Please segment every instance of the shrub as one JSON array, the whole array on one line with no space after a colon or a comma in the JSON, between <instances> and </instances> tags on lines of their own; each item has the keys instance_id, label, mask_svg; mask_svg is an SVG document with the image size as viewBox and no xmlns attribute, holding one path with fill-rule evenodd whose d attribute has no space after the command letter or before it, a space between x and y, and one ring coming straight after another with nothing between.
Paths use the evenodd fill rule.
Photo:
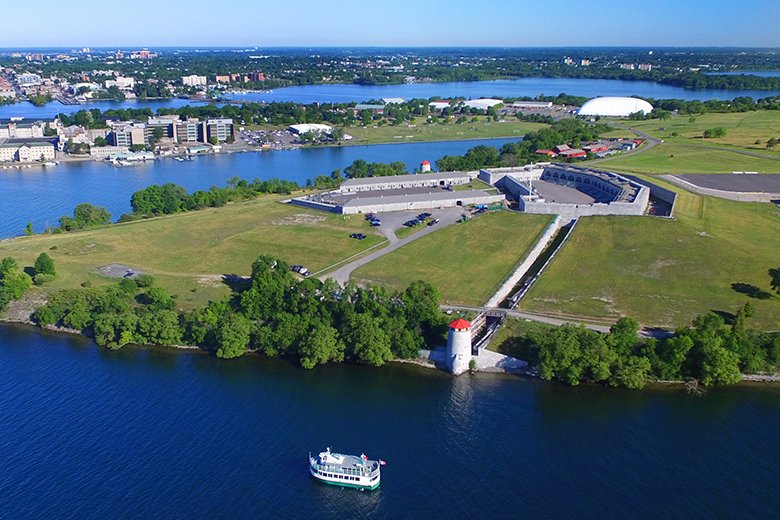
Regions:
<instances>
[{"instance_id":1,"label":"shrub","mask_svg":"<svg viewBox=\"0 0 780 520\"><path fill-rule=\"evenodd\" d=\"M44 273L34 274L33 283L38 286L40 286L50 282L55 279L55 275L51 274Z\"/></svg>"}]
</instances>

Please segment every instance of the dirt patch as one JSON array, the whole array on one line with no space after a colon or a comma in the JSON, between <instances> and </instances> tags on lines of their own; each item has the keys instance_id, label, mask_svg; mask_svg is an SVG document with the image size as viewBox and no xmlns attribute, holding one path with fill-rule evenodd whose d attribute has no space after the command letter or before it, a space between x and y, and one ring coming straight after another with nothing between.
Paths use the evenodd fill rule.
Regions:
<instances>
[{"instance_id":1,"label":"dirt patch","mask_svg":"<svg viewBox=\"0 0 780 520\"><path fill-rule=\"evenodd\" d=\"M99 274L103 276L115 278L134 278L143 273L142 271L123 264L109 264L103 266L98 269Z\"/></svg>"},{"instance_id":2,"label":"dirt patch","mask_svg":"<svg viewBox=\"0 0 780 520\"><path fill-rule=\"evenodd\" d=\"M24 323L32 323L31 316L37 308L47 303L47 296L45 292L35 289L29 291L19 300L11 301L3 317L4 321Z\"/></svg>"},{"instance_id":3,"label":"dirt patch","mask_svg":"<svg viewBox=\"0 0 780 520\"><path fill-rule=\"evenodd\" d=\"M326 220L325 216L303 213L293 215L273 220L271 224L280 226L299 225L313 225Z\"/></svg>"},{"instance_id":4,"label":"dirt patch","mask_svg":"<svg viewBox=\"0 0 780 520\"><path fill-rule=\"evenodd\" d=\"M223 281L223 275L216 274L212 275L201 275L196 277L196 282L201 285L210 286L218 286L222 285Z\"/></svg>"}]
</instances>

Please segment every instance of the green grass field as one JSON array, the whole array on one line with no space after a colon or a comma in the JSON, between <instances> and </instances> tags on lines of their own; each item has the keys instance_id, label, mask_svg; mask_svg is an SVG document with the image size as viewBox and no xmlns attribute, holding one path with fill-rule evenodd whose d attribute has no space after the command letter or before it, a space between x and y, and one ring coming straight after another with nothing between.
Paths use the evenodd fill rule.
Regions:
<instances>
[{"instance_id":1,"label":"green grass field","mask_svg":"<svg viewBox=\"0 0 780 520\"><path fill-rule=\"evenodd\" d=\"M398 126L388 125L381 126L349 127L345 129L346 133L353 136L356 140L347 142L343 144L365 144L443 141L508 137L521 137L527 133L547 127L547 124L516 121L495 122L480 118L479 122L458 124L451 122L446 123L426 124L421 118L412 126L404 124Z\"/></svg>"},{"instance_id":2,"label":"green grass field","mask_svg":"<svg viewBox=\"0 0 780 520\"><path fill-rule=\"evenodd\" d=\"M675 116L667 120L628 121L624 120L612 122L645 132L665 142L645 152L620 156L602 163L610 168L639 173L730 173L734 171L755 171L763 173L780 173L780 159L780 150L780 146L770 149L766 148L765 143L771 137L780 138L780 113L773 111L757 111L742 113L713 113L695 116L692 122L689 116ZM722 126L728 131L724 137L715 139L703 139L704 130ZM617 128L603 137L634 137L630 131ZM740 152L756 153L767 157L754 157Z\"/></svg>"},{"instance_id":3,"label":"green grass field","mask_svg":"<svg viewBox=\"0 0 780 520\"><path fill-rule=\"evenodd\" d=\"M279 203L280 197L268 196L253 201L148 220L65 234L22 237L0 243L0 257L12 256L24 266L31 266L38 254L45 251L54 259L58 275L55 281L45 287L49 290L77 286L88 280L94 284L112 281L98 274L99 267L112 263L124 264L154 275L162 285L178 296L181 307L193 306L227 293L227 288L221 281L221 274L249 275L252 263L260 254L270 254L292 263L304 265L314 272L385 241L361 216L334 215ZM362 241L351 239L349 233L363 232L368 238Z\"/></svg>"},{"instance_id":4,"label":"green grass field","mask_svg":"<svg viewBox=\"0 0 780 520\"><path fill-rule=\"evenodd\" d=\"M356 270L352 278L359 282L381 283L393 288L401 288L415 280L425 280L437 287L441 293L443 303L482 304L490 297L518 263L522 261L551 221L552 217L502 211L482 215L467 222L448 227L423 237Z\"/></svg>"},{"instance_id":5,"label":"green grass field","mask_svg":"<svg viewBox=\"0 0 780 520\"><path fill-rule=\"evenodd\" d=\"M780 297L770 296L768 269L780 266L780 210L773 204L741 203L696 195L664 184L679 193L675 221L646 217L590 217L581 219L567 243L520 305L522 309L556 315L594 318L632 316L646 325L673 327L686 324L697 315L711 311L735 312L738 306L749 301L755 305L754 325L766 329L780 329ZM745 292L754 292L767 299L751 298ZM740 293L731 284L743 284Z\"/></svg>"},{"instance_id":6,"label":"green grass field","mask_svg":"<svg viewBox=\"0 0 780 520\"><path fill-rule=\"evenodd\" d=\"M767 152L765 144L768 139L772 137L780 139L780 113L773 111L759 111L736 113L711 113L693 116L693 123L688 115L674 116L667 120L628 121L624 120L619 123L643 131L660 139L682 142L683 141L697 141L711 145L739 147L756 151ZM722 126L728 131L724 137L703 139L704 130ZM769 154L780 153L779 149L769 150ZM761 142L756 145L756 140ZM628 135L624 130L623 134Z\"/></svg>"},{"instance_id":7,"label":"green grass field","mask_svg":"<svg viewBox=\"0 0 780 520\"><path fill-rule=\"evenodd\" d=\"M678 173L730 173L734 171L754 171L762 173L780 173L780 160L755 157L729 151L713 149L705 145L697 144L691 145L674 142L660 144L642 153L622 155L600 163L598 167L618 171L653 174Z\"/></svg>"}]
</instances>

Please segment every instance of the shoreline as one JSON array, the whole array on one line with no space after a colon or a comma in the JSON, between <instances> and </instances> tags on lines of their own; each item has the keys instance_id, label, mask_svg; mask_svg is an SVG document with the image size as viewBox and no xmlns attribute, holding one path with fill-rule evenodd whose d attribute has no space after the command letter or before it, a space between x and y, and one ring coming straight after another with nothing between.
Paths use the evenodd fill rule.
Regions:
<instances>
[{"instance_id":1,"label":"shoreline","mask_svg":"<svg viewBox=\"0 0 780 520\"><path fill-rule=\"evenodd\" d=\"M26 329L84 339L89 341L94 348L102 349L92 337L78 330L54 326L40 327L30 320L14 319L3 316L0 320L0 327L20 327ZM717 388L723 386L776 386L780 381L780 373L774 374L741 374L741 381L732 385L718 385L711 387L703 387L705 391L711 388ZM146 350L186 352L204 354L213 354L213 352L202 347L189 345L145 345L132 343L125 345L118 350L127 347ZM493 376L513 376L553 384L564 384L556 381L547 381L540 378L536 372L535 368L529 366L527 370L511 372L495 370L475 370L473 374L467 371L460 376L486 374ZM440 368L426 358L420 357L413 359L392 359L387 363L412 365L450 375L447 371ZM685 381L670 381L648 380L644 389L660 388L685 387ZM255 349L248 349L245 355L264 357L262 353ZM582 385L594 384L589 382L581 382ZM354 363L339 363L349 365Z\"/></svg>"}]
</instances>

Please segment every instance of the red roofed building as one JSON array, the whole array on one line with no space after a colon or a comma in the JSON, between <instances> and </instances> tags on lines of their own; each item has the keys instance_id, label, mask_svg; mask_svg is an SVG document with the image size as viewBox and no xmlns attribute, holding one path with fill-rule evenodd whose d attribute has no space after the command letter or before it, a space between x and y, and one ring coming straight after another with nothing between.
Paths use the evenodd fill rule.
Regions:
<instances>
[{"instance_id":1,"label":"red roofed building","mask_svg":"<svg viewBox=\"0 0 780 520\"><path fill-rule=\"evenodd\" d=\"M570 150L569 146L565 144L555 146L553 150L557 153L561 154L566 151Z\"/></svg>"},{"instance_id":2,"label":"red roofed building","mask_svg":"<svg viewBox=\"0 0 780 520\"><path fill-rule=\"evenodd\" d=\"M556 157L557 155L553 150L545 149L539 149L535 151L536 154L549 156L550 157Z\"/></svg>"},{"instance_id":3,"label":"red roofed building","mask_svg":"<svg viewBox=\"0 0 780 520\"><path fill-rule=\"evenodd\" d=\"M461 331L470 329L472 325L469 321L464 319L460 318L455 320L450 323L449 328L452 329Z\"/></svg>"},{"instance_id":4,"label":"red roofed building","mask_svg":"<svg viewBox=\"0 0 780 520\"><path fill-rule=\"evenodd\" d=\"M580 149L568 149L560 152L560 155L567 158L584 158L588 154L584 150Z\"/></svg>"},{"instance_id":5,"label":"red roofed building","mask_svg":"<svg viewBox=\"0 0 780 520\"><path fill-rule=\"evenodd\" d=\"M420 170L422 173L431 171L431 166L429 161L427 160L423 160L420 166Z\"/></svg>"},{"instance_id":6,"label":"red roofed building","mask_svg":"<svg viewBox=\"0 0 780 520\"><path fill-rule=\"evenodd\" d=\"M593 144L595 145L590 145L583 147L583 151L584 150L589 153L596 153L604 151L606 151L610 148L606 145L598 144Z\"/></svg>"}]
</instances>

